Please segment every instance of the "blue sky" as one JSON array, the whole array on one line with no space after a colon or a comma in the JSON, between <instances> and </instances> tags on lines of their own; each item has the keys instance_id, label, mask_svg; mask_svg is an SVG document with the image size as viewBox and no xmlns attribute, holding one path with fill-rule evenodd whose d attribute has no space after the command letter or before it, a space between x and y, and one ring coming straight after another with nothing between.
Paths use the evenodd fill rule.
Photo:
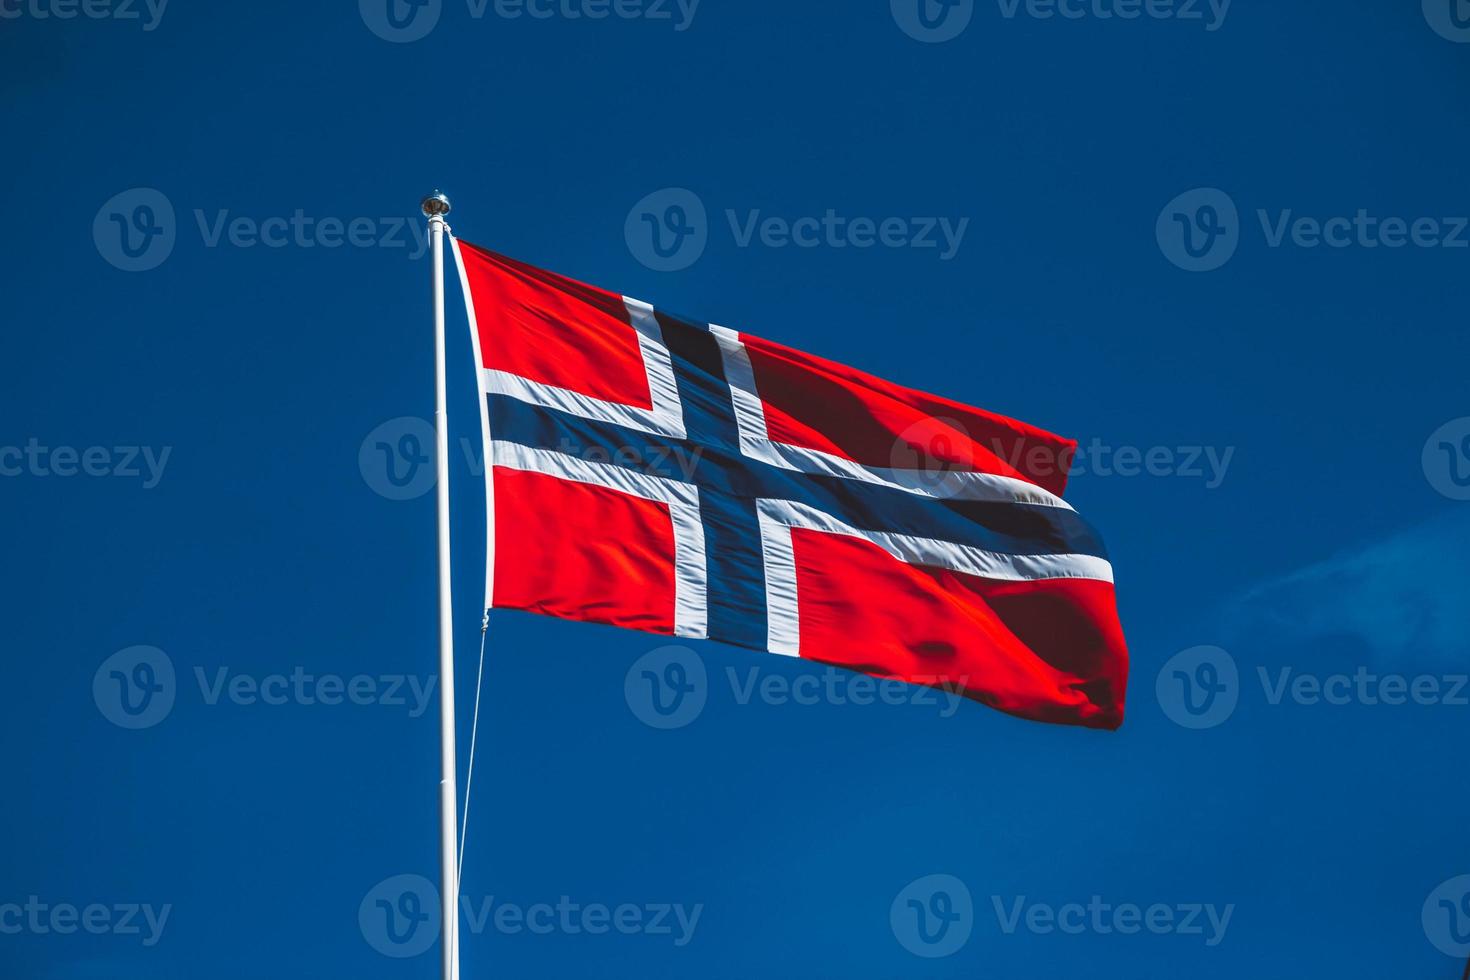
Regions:
<instances>
[{"instance_id":1,"label":"blue sky","mask_svg":"<svg viewBox=\"0 0 1470 980\"><path fill-rule=\"evenodd\" d=\"M1028 724L970 703L876 703L821 668L705 644L671 655L659 638L508 613L494 615L463 887L476 923L463 939L465 977L872 977L1195 976L1458 977L1470 944L1464 697L1470 413L1465 394L1467 22L1462 4L959 3L538 2L201 5L0 0L0 124L7 133L0 462L8 550L0 975L21 978L435 977L432 921L408 928L421 877L437 878L433 497L409 464L433 399L427 264L414 237L419 197L444 187L463 238L667 308L734 326L1079 438L1086 454L1067 496L1108 537L1133 664L1127 724L1114 734ZM449 355L461 734L467 744L483 554L481 493L460 445L478 426L464 317L451 302ZM693 657L705 672L702 709L672 730L645 724L630 675L667 656ZM690 246L661 259L638 216L651 209ZM805 218L832 229L799 246L780 230ZM158 688L157 700L121 702L119 679Z\"/></svg>"}]
</instances>

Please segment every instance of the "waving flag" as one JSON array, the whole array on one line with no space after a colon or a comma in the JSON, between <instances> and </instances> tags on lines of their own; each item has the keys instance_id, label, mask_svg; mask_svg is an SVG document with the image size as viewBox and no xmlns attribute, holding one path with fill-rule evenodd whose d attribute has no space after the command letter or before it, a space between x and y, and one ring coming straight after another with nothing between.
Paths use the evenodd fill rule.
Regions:
<instances>
[{"instance_id":1,"label":"waving flag","mask_svg":"<svg viewBox=\"0 0 1470 980\"><path fill-rule=\"evenodd\" d=\"M479 366L492 518L489 605L682 637L709 639L953 690L1012 714L1047 721L1116 729L1123 717L1128 655L1116 613L1112 570L1100 538L1061 497L1074 442L1022 423L919 391L728 328L681 319L640 302L459 242L454 242Z\"/></svg>"}]
</instances>

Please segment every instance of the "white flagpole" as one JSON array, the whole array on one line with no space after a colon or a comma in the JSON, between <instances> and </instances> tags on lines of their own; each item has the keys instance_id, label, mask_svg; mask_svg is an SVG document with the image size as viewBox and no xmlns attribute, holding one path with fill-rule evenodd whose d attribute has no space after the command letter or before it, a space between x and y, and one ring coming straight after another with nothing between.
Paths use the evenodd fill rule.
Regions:
<instances>
[{"instance_id":1,"label":"white flagpole","mask_svg":"<svg viewBox=\"0 0 1470 980\"><path fill-rule=\"evenodd\" d=\"M451 210L448 197L436 191L421 202L421 209L427 218L432 249L435 350L435 406L439 641L439 675L441 722L440 841L441 852L442 980L458 980L457 776L450 552L449 462L445 352L445 321L443 263L444 216Z\"/></svg>"}]
</instances>

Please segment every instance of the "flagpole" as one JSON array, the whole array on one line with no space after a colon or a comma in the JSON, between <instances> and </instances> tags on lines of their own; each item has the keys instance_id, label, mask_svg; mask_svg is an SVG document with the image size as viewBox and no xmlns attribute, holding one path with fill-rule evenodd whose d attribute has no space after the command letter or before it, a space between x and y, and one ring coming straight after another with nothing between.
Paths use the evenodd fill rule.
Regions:
<instances>
[{"instance_id":1,"label":"flagpole","mask_svg":"<svg viewBox=\"0 0 1470 980\"><path fill-rule=\"evenodd\" d=\"M451 210L448 198L437 190L421 202L421 210L427 218L432 250L435 360L435 404L439 659L441 732L440 830L442 909L442 980L458 980L457 774L450 557L449 486L443 258L444 216Z\"/></svg>"}]
</instances>

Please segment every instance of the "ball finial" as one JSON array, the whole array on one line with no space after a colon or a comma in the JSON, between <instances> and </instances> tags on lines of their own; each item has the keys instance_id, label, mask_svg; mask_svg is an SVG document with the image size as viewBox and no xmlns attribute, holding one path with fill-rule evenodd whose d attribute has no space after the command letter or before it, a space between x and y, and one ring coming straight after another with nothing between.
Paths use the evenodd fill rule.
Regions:
<instances>
[{"instance_id":1,"label":"ball finial","mask_svg":"<svg viewBox=\"0 0 1470 980\"><path fill-rule=\"evenodd\" d=\"M421 210L426 217L430 217L447 215L451 209L450 201L446 195L436 189L421 202Z\"/></svg>"}]
</instances>

